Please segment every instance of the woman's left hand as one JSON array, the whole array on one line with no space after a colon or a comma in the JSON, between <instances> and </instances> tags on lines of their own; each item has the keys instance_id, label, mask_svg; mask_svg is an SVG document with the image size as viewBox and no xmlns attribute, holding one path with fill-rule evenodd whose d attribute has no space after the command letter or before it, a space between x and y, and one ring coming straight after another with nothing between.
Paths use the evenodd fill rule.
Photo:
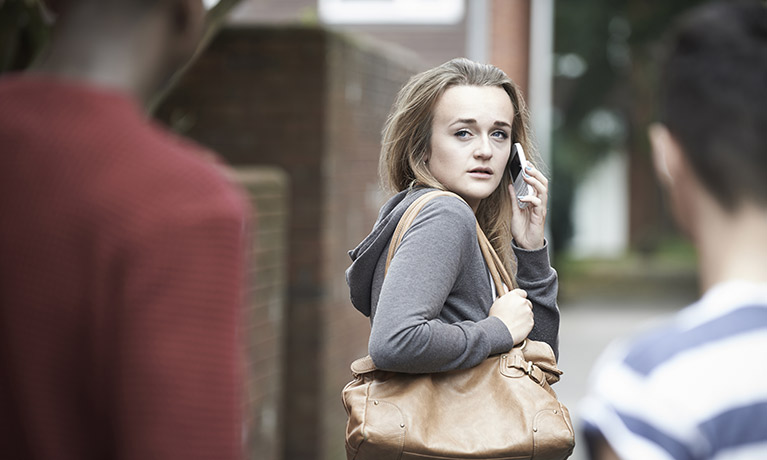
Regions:
<instances>
[{"instance_id":1,"label":"woman's left hand","mask_svg":"<svg viewBox=\"0 0 767 460\"><path fill-rule=\"evenodd\" d=\"M531 250L543 247L544 241L544 229L547 212L548 192L548 179L538 170L528 163L523 176L525 180L535 192L519 200L528 204L524 209L520 208L512 183L508 187L512 202L511 232L516 244L521 248Z\"/></svg>"}]
</instances>

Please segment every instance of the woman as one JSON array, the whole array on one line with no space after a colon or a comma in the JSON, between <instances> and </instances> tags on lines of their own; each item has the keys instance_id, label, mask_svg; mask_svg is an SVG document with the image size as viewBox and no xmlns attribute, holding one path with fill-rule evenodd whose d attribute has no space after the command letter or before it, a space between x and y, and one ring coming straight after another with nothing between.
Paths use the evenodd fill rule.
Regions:
<instances>
[{"instance_id":1,"label":"woman","mask_svg":"<svg viewBox=\"0 0 767 460\"><path fill-rule=\"evenodd\" d=\"M382 207L372 233L350 253L353 262L346 274L354 306L371 319L369 353L378 369L412 373L426 373L473 367L491 355L507 351L527 338L546 341L557 354L559 314L556 302L557 274L550 266L544 232L549 181L535 166L526 108L517 86L498 68L463 59L456 59L415 76L401 89L385 127L380 162L382 178L398 193ZM477 220L521 290L516 288L495 300L495 291L477 240ZM385 275L385 261L392 234L402 214L416 198L433 189L453 191L464 200L445 195L432 200L421 210L400 244ZM517 200L506 169L512 143L520 142L531 164L524 179L536 193Z\"/></svg>"}]
</instances>

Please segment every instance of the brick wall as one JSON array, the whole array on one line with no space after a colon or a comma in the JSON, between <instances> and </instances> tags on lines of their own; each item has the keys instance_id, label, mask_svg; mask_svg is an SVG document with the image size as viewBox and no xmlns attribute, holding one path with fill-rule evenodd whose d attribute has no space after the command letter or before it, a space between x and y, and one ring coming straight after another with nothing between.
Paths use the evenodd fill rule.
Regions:
<instances>
[{"instance_id":1,"label":"brick wall","mask_svg":"<svg viewBox=\"0 0 767 460\"><path fill-rule=\"evenodd\" d=\"M322 365L327 373L323 382L320 405L324 417L322 437L325 459L345 459L343 441L346 417L340 402L340 391L351 378L349 364L355 359L367 353L367 340L369 333L369 321L351 306L344 273L350 262L347 251L355 246L368 234L387 195L379 187L377 175L381 130L398 90L413 73L414 65L407 65L409 55L398 55L389 50L376 48L374 44L357 41L353 44L339 35L330 34L327 49L328 77L326 86L325 151L323 161L325 202L323 228L325 255L323 260L326 292L321 314L324 330Z\"/></svg>"},{"instance_id":2,"label":"brick wall","mask_svg":"<svg viewBox=\"0 0 767 460\"><path fill-rule=\"evenodd\" d=\"M272 448L267 435L251 438L255 444L264 442L267 454L260 452L253 458L334 459L343 458L343 434L346 417L340 402L340 390L350 378L348 363L366 352L369 322L350 305L343 272L350 262L346 253L370 231L384 196L378 188L377 167L381 128L398 89L417 67L408 54L394 54L381 45L373 45L313 27L256 27L236 26L222 31L164 102L157 115L184 134L214 149L236 166L267 166L281 168L287 178L286 271L283 321L284 341L279 345L279 333L251 339L256 353L271 356L253 362L253 388L280 388L260 395L271 395L270 404L276 404L277 441L282 448ZM270 421L268 410L252 417ZM273 365L278 360L283 366L276 372ZM260 396L254 396L254 401L266 401ZM258 208L270 205L267 199Z\"/></svg>"},{"instance_id":3,"label":"brick wall","mask_svg":"<svg viewBox=\"0 0 767 460\"><path fill-rule=\"evenodd\" d=\"M466 55L467 27L466 14L460 21L454 24L338 24L331 26L335 30L359 36L363 35L384 42L397 45L419 55L420 69L425 69L442 63L453 58ZM318 0L242 0L234 10L229 20L234 23L245 24L316 22L318 18Z\"/></svg>"},{"instance_id":4,"label":"brick wall","mask_svg":"<svg viewBox=\"0 0 767 460\"><path fill-rule=\"evenodd\" d=\"M504 71L522 90L527 98L530 58L529 54L530 40L530 20L531 0L490 0L488 4L489 12L489 26L491 33L488 38L490 46L489 53L489 61Z\"/></svg>"},{"instance_id":5,"label":"brick wall","mask_svg":"<svg viewBox=\"0 0 767 460\"><path fill-rule=\"evenodd\" d=\"M249 307L245 315L245 336L248 366L245 393L247 397L247 440L246 447L249 457L255 459L281 459L282 441L280 403L283 395L284 323L283 318L285 302L286 242L288 176L282 170L268 167L241 167L235 173L235 178L248 192L253 208L257 210L257 217L251 230L253 237L253 260L258 261L250 267L250 288L248 294Z\"/></svg>"}]
</instances>

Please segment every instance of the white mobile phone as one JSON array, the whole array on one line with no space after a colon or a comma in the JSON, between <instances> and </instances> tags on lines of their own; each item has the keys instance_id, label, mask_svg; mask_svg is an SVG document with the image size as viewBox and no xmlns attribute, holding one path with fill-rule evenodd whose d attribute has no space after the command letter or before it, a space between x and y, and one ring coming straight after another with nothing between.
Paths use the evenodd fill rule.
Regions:
<instances>
[{"instance_id":1,"label":"white mobile phone","mask_svg":"<svg viewBox=\"0 0 767 460\"><path fill-rule=\"evenodd\" d=\"M524 151L520 143L514 143L511 149L511 157L508 166L509 173L517 198L519 199L532 193L529 184L524 181L522 171L527 167L527 161L524 154ZM520 208L525 208L528 203L519 201Z\"/></svg>"}]
</instances>

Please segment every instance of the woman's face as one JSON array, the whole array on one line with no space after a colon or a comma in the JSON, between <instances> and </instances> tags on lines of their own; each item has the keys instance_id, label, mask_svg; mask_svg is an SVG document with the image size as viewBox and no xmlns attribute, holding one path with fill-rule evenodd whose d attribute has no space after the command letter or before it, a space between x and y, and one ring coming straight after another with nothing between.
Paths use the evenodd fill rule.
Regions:
<instances>
[{"instance_id":1,"label":"woman's face","mask_svg":"<svg viewBox=\"0 0 767 460\"><path fill-rule=\"evenodd\" d=\"M433 116L430 150L427 166L434 177L449 190L461 196L476 211L481 200L489 196L499 185L505 171L511 148L511 133L514 111L510 98L503 88L492 86L455 86L446 90L437 101Z\"/></svg>"}]
</instances>

